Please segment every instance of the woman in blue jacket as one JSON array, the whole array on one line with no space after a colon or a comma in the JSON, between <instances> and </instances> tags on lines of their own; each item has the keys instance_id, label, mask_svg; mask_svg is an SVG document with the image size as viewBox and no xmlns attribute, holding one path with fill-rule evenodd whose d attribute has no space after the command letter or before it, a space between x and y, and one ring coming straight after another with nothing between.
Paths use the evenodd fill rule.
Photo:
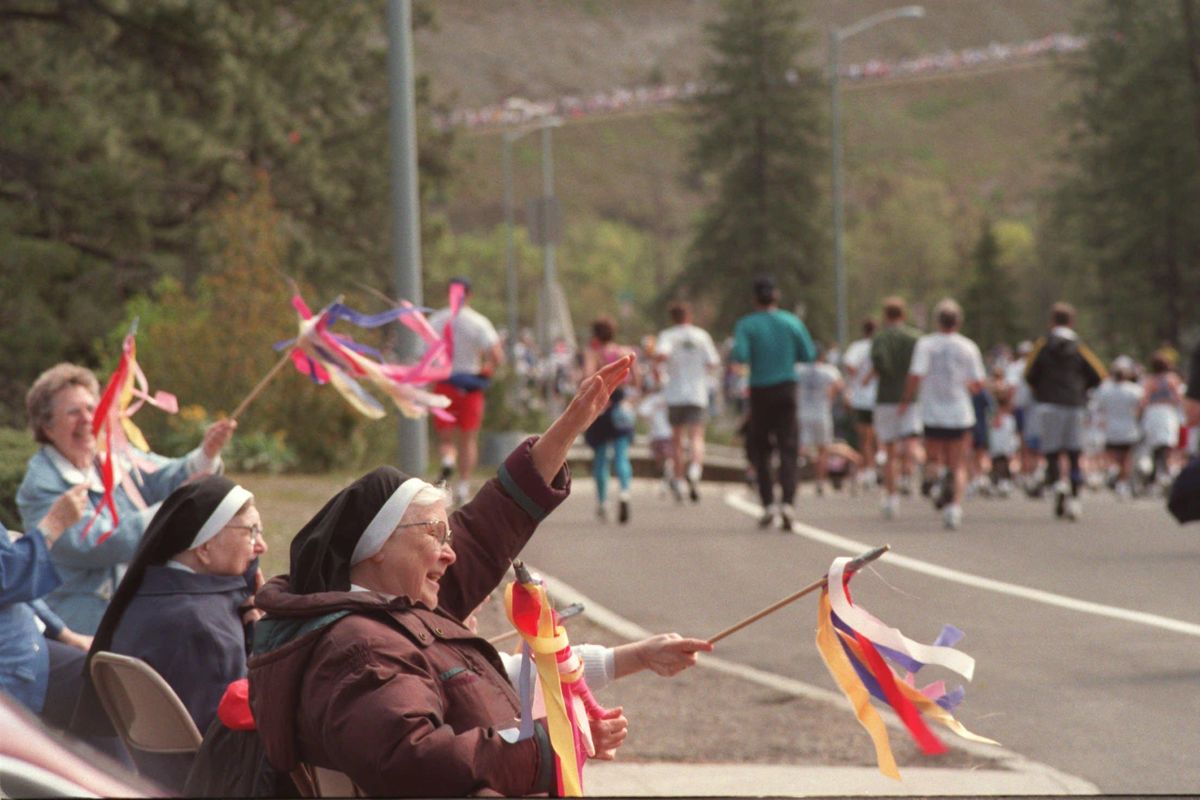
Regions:
<instances>
[{"instance_id":1,"label":"woman in blue jacket","mask_svg":"<svg viewBox=\"0 0 1200 800\"><path fill-rule=\"evenodd\" d=\"M47 721L59 727L65 727L79 690L82 660L92 638L72 632L40 599L59 585L60 581L50 557L51 549L67 529L81 518L87 503L84 486L60 496L41 520L24 535L11 534L0 523L0 687L35 713L44 714Z\"/></svg>"},{"instance_id":2,"label":"woman in blue jacket","mask_svg":"<svg viewBox=\"0 0 1200 800\"><path fill-rule=\"evenodd\" d=\"M33 529L58 497L73 487L87 486L85 516L65 534L51 556L62 583L47 596L47 603L72 629L89 635L95 632L120 579L158 505L177 487L193 476L221 471L220 453L236 426L236 420L222 420L207 428L201 446L182 458L169 459L150 453L138 453L139 465L123 464L120 471L125 477L113 490L120 524L115 526L107 508L94 520L85 537L84 530L104 496L97 466L97 443L91 427L100 387L94 375L86 368L64 363L50 368L37 378L26 397L29 424L36 440L43 445L29 461L26 475L18 491L17 502L25 529ZM96 543L106 534L110 534L102 544Z\"/></svg>"}]
</instances>

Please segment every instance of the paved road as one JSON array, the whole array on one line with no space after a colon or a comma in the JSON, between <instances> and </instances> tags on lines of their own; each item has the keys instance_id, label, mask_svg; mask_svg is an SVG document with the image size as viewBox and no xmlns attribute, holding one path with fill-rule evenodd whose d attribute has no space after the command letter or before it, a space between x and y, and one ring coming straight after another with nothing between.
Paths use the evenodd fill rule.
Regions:
<instances>
[{"instance_id":1,"label":"paved road","mask_svg":"<svg viewBox=\"0 0 1200 800\"><path fill-rule=\"evenodd\" d=\"M757 507L741 489L710 485L700 504L679 506L656 496L649 482L635 485L633 522L626 527L594 521L591 482L581 477L571 500L551 518L525 554L530 562L648 629L708 636L821 576L833 557L886 541L894 551L853 582L856 602L915 639L931 642L944 622L953 622L968 634L960 647L977 660L976 674L958 716L970 729L998 740L1011 750L1094 782L1106 793L1191 793L1200 787L1200 609L1196 592L1200 563L1200 530L1179 528L1155 500L1121 504L1106 496L1088 495L1082 523L1055 523L1047 503L1021 499L967 501L963 530L947 533L926 503L913 498L892 522L879 519L876 496L803 497L800 518L808 526L795 535L759 532L748 512ZM816 605L807 598L720 643L722 657L834 690L812 644ZM938 575L936 567L958 571Z\"/></svg>"}]
</instances>

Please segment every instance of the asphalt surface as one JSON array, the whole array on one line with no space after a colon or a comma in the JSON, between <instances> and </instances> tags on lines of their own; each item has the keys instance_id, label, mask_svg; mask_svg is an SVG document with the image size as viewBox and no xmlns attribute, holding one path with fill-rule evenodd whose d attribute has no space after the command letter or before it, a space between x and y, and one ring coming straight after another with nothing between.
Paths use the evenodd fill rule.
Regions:
<instances>
[{"instance_id":1,"label":"asphalt surface","mask_svg":"<svg viewBox=\"0 0 1200 800\"><path fill-rule=\"evenodd\" d=\"M893 551L852 582L855 602L916 640L932 641L944 623L951 622L968 634L959 647L977 659L976 675L956 716L972 731L999 740L1008 750L1094 784L1107 793L1188 793L1200 790L1200 692L1200 613L1196 601L1196 572L1200 564L1200 530L1178 527L1156 500L1121 503L1106 495L1087 495L1081 523L1055 521L1047 501L969 499L961 531L946 531L925 500L907 499L897 520L882 521L877 495L802 496L798 532L760 531L754 523L755 500L738 487L706 484L701 503L679 505L657 495L650 481L635 484L632 521L627 526L596 521L591 481L579 476L572 498L550 517L524 554L528 561L646 629L708 637L822 575L832 559L887 542ZM830 691L835 690L812 644L816 600L808 597L719 643L716 657Z\"/></svg>"}]
</instances>

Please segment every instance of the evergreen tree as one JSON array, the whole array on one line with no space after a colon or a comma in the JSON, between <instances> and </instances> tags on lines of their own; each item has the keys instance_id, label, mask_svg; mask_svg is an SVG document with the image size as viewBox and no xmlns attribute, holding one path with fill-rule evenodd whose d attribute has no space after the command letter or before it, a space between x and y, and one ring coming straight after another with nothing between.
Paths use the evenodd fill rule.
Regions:
<instances>
[{"instance_id":1,"label":"evergreen tree","mask_svg":"<svg viewBox=\"0 0 1200 800\"><path fill-rule=\"evenodd\" d=\"M1178 343L1184 325L1192 321L1200 298L1200 226L1200 150L1196 137L1194 96L1187 33L1179 3L1109 1L1085 18L1090 45L1072 69L1080 88L1078 99L1066 108L1073 128L1065 159L1069 172L1059 187L1044 249L1050 257L1048 266L1079 293L1072 299L1092 309L1090 326L1105 350L1148 351L1164 341Z\"/></svg>"},{"instance_id":2,"label":"evergreen tree","mask_svg":"<svg viewBox=\"0 0 1200 800\"><path fill-rule=\"evenodd\" d=\"M810 38L801 28L802 16L795 0L723 0L721 17L707 27L707 40L714 54L703 70L703 87L692 108L697 133L690 156L692 169L716 190L698 223L683 269L672 290L712 301L718 312L717 326L726 328L749 307L751 282L757 274L772 274L780 284L783 304L805 302L815 307L806 293L818 271L827 264L823 194L818 182L827 162L823 136L823 84L819 75L800 63Z\"/></svg>"},{"instance_id":3,"label":"evergreen tree","mask_svg":"<svg viewBox=\"0 0 1200 800\"><path fill-rule=\"evenodd\" d=\"M267 172L289 248L283 260L289 274L340 290L353 278L388 289L388 211L386 46L384 4L334 0L218 2L166 0L33 0L0 4L0 274L0 337L22 358L0 378L0 422L20 419L21 394L39 370L64 359L97 366L96 341L121 322L123 304L170 276L189 291L219 263L220 254L208 245L219 207L230 198L257 192L256 174ZM428 84L418 87L423 188L446 176L449 142L431 127Z\"/></svg>"},{"instance_id":4,"label":"evergreen tree","mask_svg":"<svg viewBox=\"0 0 1200 800\"><path fill-rule=\"evenodd\" d=\"M997 344L1014 344L1020 334L1015 297L1015 282L1005 271L1000 261L1000 246L992 226L990 222L984 225L973 252L970 275L964 295L963 304L965 319L963 332L977 343L984 351Z\"/></svg>"}]
</instances>

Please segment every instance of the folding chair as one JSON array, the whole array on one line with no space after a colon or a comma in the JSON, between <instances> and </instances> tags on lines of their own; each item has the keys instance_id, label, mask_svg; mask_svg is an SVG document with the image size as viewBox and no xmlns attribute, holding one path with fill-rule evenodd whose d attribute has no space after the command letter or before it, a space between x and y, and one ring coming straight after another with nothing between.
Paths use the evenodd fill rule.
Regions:
<instances>
[{"instance_id":1,"label":"folding chair","mask_svg":"<svg viewBox=\"0 0 1200 800\"><path fill-rule=\"evenodd\" d=\"M301 796L308 798L337 797L349 797L360 798L365 796L359 787L345 774L328 768L314 766L306 763L302 763L291 772L291 777Z\"/></svg>"},{"instance_id":2,"label":"folding chair","mask_svg":"<svg viewBox=\"0 0 1200 800\"><path fill-rule=\"evenodd\" d=\"M101 651L93 656L90 668L91 676L100 701L122 740L131 751L159 754L196 754L200 748L202 737L186 708L169 684L149 665L137 658Z\"/></svg>"}]
</instances>

